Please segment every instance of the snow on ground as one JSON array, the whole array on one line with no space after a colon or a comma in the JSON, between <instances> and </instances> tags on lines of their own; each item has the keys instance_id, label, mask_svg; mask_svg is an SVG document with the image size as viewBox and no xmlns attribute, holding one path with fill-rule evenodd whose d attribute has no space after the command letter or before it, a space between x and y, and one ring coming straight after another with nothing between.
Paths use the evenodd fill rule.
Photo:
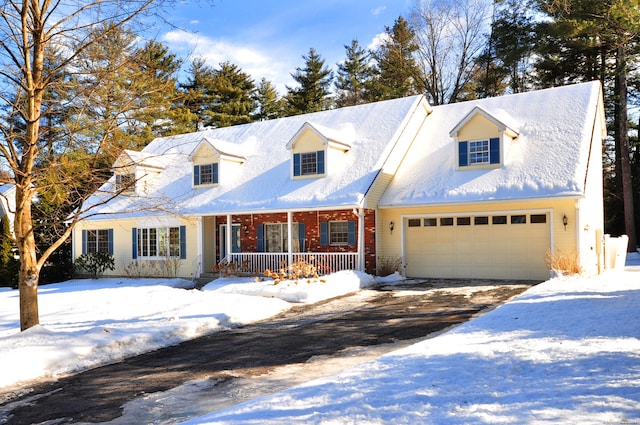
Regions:
<instances>
[{"instance_id":1,"label":"snow on ground","mask_svg":"<svg viewBox=\"0 0 640 425\"><path fill-rule=\"evenodd\" d=\"M534 287L505 305L439 336L418 343L330 377L312 381L289 390L263 397L186 422L191 425L198 424L436 424L498 423L575 424L640 423L640 254L631 254L625 271L608 272L595 278L565 277L553 279Z\"/></svg>"},{"instance_id":2,"label":"snow on ground","mask_svg":"<svg viewBox=\"0 0 640 425\"><path fill-rule=\"evenodd\" d=\"M640 254L629 255L626 271L608 272L595 278L561 277L539 284L507 304L439 336L425 340L340 373L190 420L187 424L395 424L418 423L434 424L507 423L566 424L640 423ZM333 297L343 285L350 291L371 284L371 277L359 273L346 272L325 278L326 282L284 282L276 286L247 280L218 280L201 291L178 289L190 282L180 281L113 279L74 281L40 287L41 326L19 333L17 291L0 289L0 387L41 376L56 377L231 326L266 318L290 307L285 300L312 302L320 297ZM173 396L181 405L191 402L191 394L215 389L215 383L195 381L157 396Z\"/></svg>"},{"instance_id":3,"label":"snow on ground","mask_svg":"<svg viewBox=\"0 0 640 425\"><path fill-rule=\"evenodd\" d=\"M56 378L120 360L126 357L154 350L226 328L242 325L270 317L290 308L293 302L313 302L356 291L373 283L373 278L363 273L346 271L309 282L303 280L298 282L286 281L274 286L273 280L257 281L251 278L228 278L216 280L205 287L203 291L182 289L193 286L192 282L179 279L146 279L104 278L96 280L75 280L39 287L40 324L22 333L19 329L19 295L17 290L0 287L0 389L38 378Z\"/></svg>"}]
</instances>

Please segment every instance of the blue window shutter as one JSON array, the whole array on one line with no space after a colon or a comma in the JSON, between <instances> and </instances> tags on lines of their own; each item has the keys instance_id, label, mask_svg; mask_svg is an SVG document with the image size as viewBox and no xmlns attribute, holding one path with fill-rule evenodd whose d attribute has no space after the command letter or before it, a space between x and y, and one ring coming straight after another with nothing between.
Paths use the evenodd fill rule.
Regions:
<instances>
[{"instance_id":1,"label":"blue window shutter","mask_svg":"<svg viewBox=\"0 0 640 425\"><path fill-rule=\"evenodd\" d=\"M133 227L135 228L132 228L132 259L137 259L137 228Z\"/></svg>"},{"instance_id":2,"label":"blue window shutter","mask_svg":"<svg viewBox=\"0 0 640 425\"><path fill-rule=\"evenodd\" d=\"M328 222L320 222L320 244L323 245L329 245L329 243Z\"/></svg>"},{"instance_id":3,"label":"blue window shutter","mask_svg":"<svg viewBox=\"0 0 640 425\"><path fill-rule=\"evenodd\" d=\"M217 163L213 163L212 166L212 183L217 184L219 183L219 177L218 168L219 164Z\"/></svg>"},{"instance_id":4,"label":"blue window shutter","mask_svg":"<svg viewBox=\"0 0 640 425\"><path fill-rule=\"evenodd\" d=\"M324 174L325 172L325 164L324 157L325 152L321 150L317 152L317 174Z\"/></svg>"},{"instance_id":5,"label":"blue window shutter","mask_svg":"<svg viewBox=\"0 0 640 425\"><path fill-rule=\"evenodd\" d=\"M352 220L348 221L348 245L356 245L356 221Z\"/></svg>"},{"instance_id":6,"label":"blue window shutter","mask_svg":"<svg viewBox=\"0 0 640 425\"><path fill-rule=\"evenodd\" d=\"M490 164L499 164L500 162L500 143L499 138L491 138L490 141Z\"/></svg>"},{"instance_id":7,"label":"blue window shutter","mask_svg":"<svg viewBox=\"0 0 640 425\"><path fill-rule=\"evenodd\" d=\"M200 185L200 166L195 164L193 173L194 175L194 186L196 186Z\"/></svg>"},{"instance_id":8,"label":"blue window shutter","mask_svg":"<svg viewBox=\"0 0 640 425\"><path fill-rule=\"evenodd\" d=\"M468 143L467 141L466 141L459 142L458 152L459 154L459 167L468 166Z\"/></svg>"},{"instance_id":9,"label":"blue window shutter","mask_svg":"<svg viewBox=\"0 0 640 425\"><path fill-rule=\"evenodd\" d=\"M259 224L255 227L257 227L257 251L260 252L264 252L264 226L263 224Z\"/></svg>"},{"instance_id":10,"label":"blue window shutter","mask_svg":"<svg viewBox=\"0 0 640 425\"><path fill-rule=\"evenodd\" d=\"M297 153L293 155L293 175L296 176L300 176L301 174L301 166L300 155L301 154Z\"/></svg>"},{"instance_id":11,"label":"blue window shutter","mask_svg":"<svg viewBox=\"0 0 640 425\"><path fill-rule=\"evenodd\" d=\"M87 230L82 230L82 254L86 254L87 252Z\"/></svg>"},{"instance_id":12,"label":"blue window shutter","mask_svg":"<svg viewBox=\"0 0 640 425\"><path fill-rule=\"evenodd\" d=\"M114 234L113 229L108 229L108 250L109 254L113 255L114 253Z\"/></svg>"},{"instance_id":13,"label":"blue window shutter","mask_svg":"<svg viewBox=\"0 0 640 425\"><path fill-rule=\"evenodd\" d=\"M298 226L299 242L300 252L306 252L305 242L306 240L306 228L305 223L299 223Z\"/></svg>"},{"instance_id":14,"label":"blue window shutter","mask_svg":"<svg viewBox=\"0 0 640 425\"><path fill-rule=\"evenodd\" d=\"M180 249L180 258L182 259L186 259L187 255L186 250L186 225L185 227L184 225L179 227Z\"/></svg>"}]
</instances>

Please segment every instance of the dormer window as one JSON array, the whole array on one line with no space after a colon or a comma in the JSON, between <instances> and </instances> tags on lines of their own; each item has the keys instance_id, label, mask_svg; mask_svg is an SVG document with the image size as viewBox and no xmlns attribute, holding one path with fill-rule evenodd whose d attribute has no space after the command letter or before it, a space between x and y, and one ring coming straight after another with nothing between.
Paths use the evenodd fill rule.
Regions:
<instances>
[{"instance_id":1,"label":"dormer window","mask_svg":"<svg viewBox=\"0 0 640 425\"><path fill-rule=\"evenodd\" d=\"M115 177L116 181L115 186L116 193L117 192L128 194L135 193L135 185L136 181L135 174L131 173L129 174L116 174Z\"/></svg>"},{"instance_id":2,"label":"dormer window","mask_svg":"<svg viewBox=\"0 0 640 425\"><path fill-rule=\"evenodd\" d=\"M509 148L519 135L514 126L508 123L513 123L512 119L505 111L495 110L490 113L482 108L475 106L448 134L457 142L458 164L458 169L493 168L503 165Z\"/></svg>"},{"instance_id":3,"label":"dormer window","mask_svg":"<svg viewBox=\"0 0 640 425\"><path fill-rule=\"evenodd\" d=\"M209 164L194 165L194 186L213 185L218 184L219 180L218 169L218 163L213 163Z\"/></svg>"},{"instance_id":4,"label":"dormer window","mask_svg":"<svg viewBox=\"0 0 640 425\"><path fill-rule=\"evenodd\" d=\"M488 139L469 141L463 141L459 142L459 167L499 164L500 162L500 145L499 138Z\"/></svg>"},{"instance_id":5,"label":"dormer window","mask_svg":"<svg viewBox=\"0 0 640 425\"><path fill-rule=\"evenodd\" d=\"M325 173L324 160L324 151L314 151L316 152L295 153L293 156L294 168L293 172L294 176L305 176L322 175Z\"/></svg>"}]
</instances>

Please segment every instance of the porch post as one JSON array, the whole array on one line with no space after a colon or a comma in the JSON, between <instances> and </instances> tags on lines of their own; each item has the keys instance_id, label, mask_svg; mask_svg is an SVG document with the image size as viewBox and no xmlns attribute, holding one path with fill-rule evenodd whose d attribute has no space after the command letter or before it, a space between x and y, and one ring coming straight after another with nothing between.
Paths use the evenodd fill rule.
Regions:
<instances>
[{"instance_id":1,"label":"porch post","mask_svg":"<svg viewBox=\"0 0 640 425\"><path fill-rule=\"evenodd\" d=\"M292 226L293 228L292 217L292 212L288 210L287 215L287 222L288 230L287 234L288 254L288 265L291 266L293 262L293 254L292 250L293 244Z\"/></svg>"},{"instance_id":2,"label":"porch post","mask_svg":"<svg viewBox=\"0 0 640 425\"><path fill-rule=\"evenodd\" d=\"M364 239L365 235L365 222L364 218L365 214L363 208L359 208L357 212L358 220L358 238L357 236L358 244L358 271L364 271L365 267L365 243Z\"/></svg>"},{"instance_id":3,"label":"porch post","mask_svg":"<svg viewBox=\"0 0 640 425\"><path fill-rule=\"evenodd\" d=\"M225 250L228 264L230 262L229 259L231 258L232 250L232 231L233 233L232 216L229 214L227 214L227 221L225 242L226 250Z\"/></svg>"}]
</instances>

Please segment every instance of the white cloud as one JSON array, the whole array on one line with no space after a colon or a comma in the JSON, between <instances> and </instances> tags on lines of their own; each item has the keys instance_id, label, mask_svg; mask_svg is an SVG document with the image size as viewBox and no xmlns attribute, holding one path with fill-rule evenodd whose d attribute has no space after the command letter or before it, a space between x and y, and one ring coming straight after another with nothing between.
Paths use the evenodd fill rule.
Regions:
<instances>
[{"instance_id":1,"label":"white cloud","mask_svg":"<svg viewBox=\"0 0 640 425\"><path fill-rule=\"evenodd\" d=\"M211 38L195 33L180 30L176 30L165 33L163 40L174 51L184 57L203 58L208 65L216 67L221 63L227 61L237 65L245 72L251 75L257 84L263 77L270 81L277 87L282 95L285 91L285 85L291 85L292 80L290 74L297 65L293 62L289 62L289 55L277 51L264 46L252 46L239 44L224 40ZM191 62L187 58L187 63Z\"/></svg>"},{"instance_id":2,"label":"white cloud","mask_svg":"<svg viewBox=\"0 0 640 425\"><path fill-rule=\"evenodd\" d=\"M380 6L376 8L371 10L371 14L375 16L377 16L381 14L386 10L386 6Z\"/></svg>"},{"instance_id":3,"label":"white cloud","mask_svg":"<svg viewBox=\"0 0 640 425\"><path fill-rule=\"evenodd\" d=\"M371 50L375 50L379 47L385 42L389 40L389 36L386 32L382 32L377 34L376 34L367 47L367 48Z\"/></svg>"}]
</instances>

